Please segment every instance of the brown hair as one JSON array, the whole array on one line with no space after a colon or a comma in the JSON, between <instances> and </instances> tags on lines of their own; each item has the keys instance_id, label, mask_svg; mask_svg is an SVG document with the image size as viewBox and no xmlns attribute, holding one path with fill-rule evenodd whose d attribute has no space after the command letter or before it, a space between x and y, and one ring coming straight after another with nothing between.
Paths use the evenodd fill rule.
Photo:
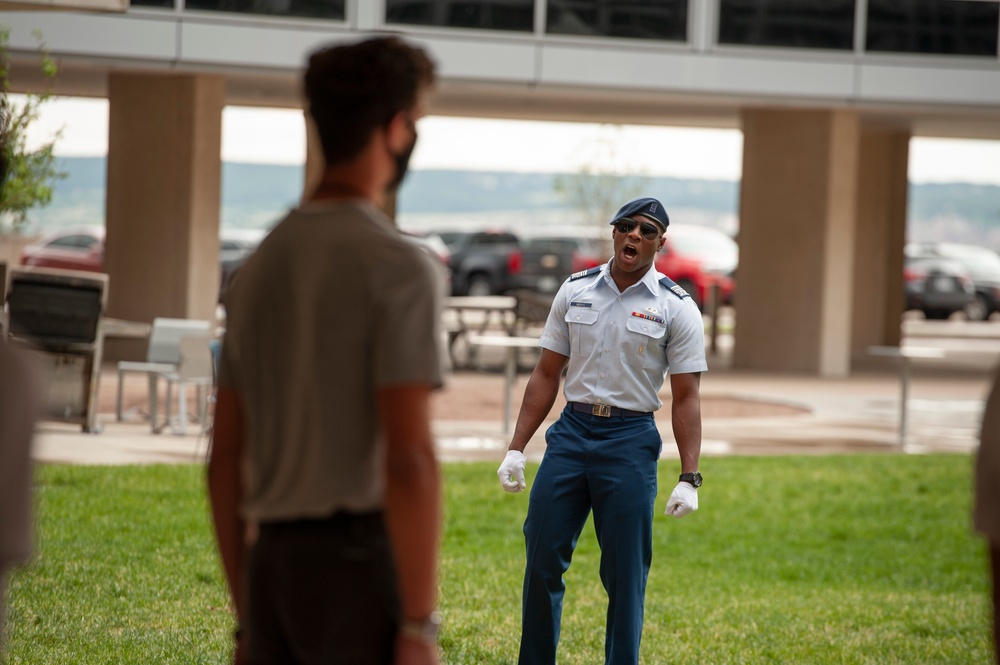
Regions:
<instances>
[{"instance_id":1,"label":"brown hair","mask_svg":"<svg viewBox=\"0 0 1000 665\"><path fill-rule=\"evenodd\" d=\"M433 85L435 78L434 64L422 49L408 45L399 38L390 36L374 38L351 44L329 47L311 54L304 80L304 87L309 112L315 123L327 164L333 165L347 161L357 156L367 144L375 130L388 124L397 113L413 109L421 92Z\"/></svg>"}]
</instances>

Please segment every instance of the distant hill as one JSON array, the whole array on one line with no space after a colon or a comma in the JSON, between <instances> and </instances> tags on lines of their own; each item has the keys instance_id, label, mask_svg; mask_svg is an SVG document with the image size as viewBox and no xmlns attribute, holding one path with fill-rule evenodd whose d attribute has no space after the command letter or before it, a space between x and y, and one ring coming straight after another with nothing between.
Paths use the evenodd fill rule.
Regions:
<instances>
[{"instance_id":1,"label":"distant hill","mask_svg":"<svg viewBox=\"0 0 1000 665\"><path fill-rule=\"evenodd\" d=\"M554 174L423 170L410 173L398 197L399 215L402 225L420 228L495 225L515 226L572 223L580 216L561 199L553 187ZM1000 249L1000 186L955 183L911 185L908 215L908 238L921 241L947 240L976 243ZM223 163L221 223L226 227L265 228L277 221L286 209L298 201L303 184L303 169L295 166ZM104 223L105 158L61 158L58 166L68 177L57 182L51 205L31 212L29 218L35 230L64 225ZM716 226L731 233L737 230L739 182L672 178L648 178L648 189L666 203L674 220Z\"/></svg>"}]
</instances>

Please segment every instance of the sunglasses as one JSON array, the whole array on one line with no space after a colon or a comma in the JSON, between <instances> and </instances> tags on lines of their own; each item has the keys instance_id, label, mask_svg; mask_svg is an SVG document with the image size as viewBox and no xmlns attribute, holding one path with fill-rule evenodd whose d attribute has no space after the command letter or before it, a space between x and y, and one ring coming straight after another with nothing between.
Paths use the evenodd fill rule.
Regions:
<instances>
[{"instance_id":1,"label":"sunglasses","mask_svg":"<svg viewBox=\"0 0 1000 665\"><path fill-rule=\"evenodd\" d=\"M640 232L643 238L647 240L653 240L658 238L661 234L660 228L652 223L646 222L638 222L627 219L618 221L614 225L616 230L620 233L629 235L638 223L640 228Z\"/></svg>"}]
</instances>

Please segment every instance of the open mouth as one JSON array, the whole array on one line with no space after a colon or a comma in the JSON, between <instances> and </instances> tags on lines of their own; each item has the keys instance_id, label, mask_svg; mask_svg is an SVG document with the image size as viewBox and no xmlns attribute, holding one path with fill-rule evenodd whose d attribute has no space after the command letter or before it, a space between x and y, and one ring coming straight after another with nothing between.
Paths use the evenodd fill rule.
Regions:
<instances>
[{"instance_id":1,"label":"open mouth","mask_svg":"<svg viewBox=\"0 0 1000 665\"><path fill-rule=\"evenodd\" d=\"M625 245L622 251L625 258L629 259L633 259L637 256L638 252L636 248L632 245Z\"/></svg>"}]
</instances>

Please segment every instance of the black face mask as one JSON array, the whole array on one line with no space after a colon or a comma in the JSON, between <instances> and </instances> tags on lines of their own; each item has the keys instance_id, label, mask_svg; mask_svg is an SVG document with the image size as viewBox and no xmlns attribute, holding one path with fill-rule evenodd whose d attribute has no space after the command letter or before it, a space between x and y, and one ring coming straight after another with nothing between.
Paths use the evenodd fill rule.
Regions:
<instances>
[{"instance_id":1,"label":"black face mask","mask_svg":"<svg viewBox=\"0 0 1000 665\"><path fill-rule=\"evenodd\" d=\"M393 156L395 160L396 170L396 174L388 186L388 191L396 191L403 181L407 172L410 158L415 148L417 136L414 130L414 138L410 145L400 153Z\"/></svg>"}]
</instances>

